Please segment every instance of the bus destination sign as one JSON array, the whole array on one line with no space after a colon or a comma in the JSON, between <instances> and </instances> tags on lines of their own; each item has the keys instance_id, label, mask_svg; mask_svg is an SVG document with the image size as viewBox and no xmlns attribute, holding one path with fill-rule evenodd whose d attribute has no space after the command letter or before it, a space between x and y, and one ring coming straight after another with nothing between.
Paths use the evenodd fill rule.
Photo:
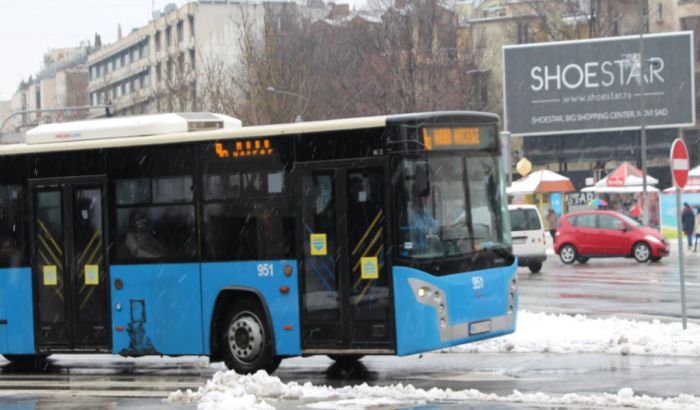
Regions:
<instances>
[{"instance_id":1,"label":"bus destination sign","mask_svg":"<svg viewBox=\"0 0 700 410\"><path fill-rule=\"evenodd\" d=\"M427 151L436 150L470 148L480 145L481 141L479 128L475 127L461 127L457 128L423 128L423 142Z\"/></svg>"},{"instance_id":2,"label":"bus destination sign","mask_svg":"<svg viewBox=\"0 0 700 410\"><path fill-rule=\"evenodd\" d=\"M225 144L220 142L215 143L214 148L215 153L218 158L238 158L253 157L270 156L275 152L269 139L246 139L235 141L229 144Z\"/></svg>"}]
</instances>

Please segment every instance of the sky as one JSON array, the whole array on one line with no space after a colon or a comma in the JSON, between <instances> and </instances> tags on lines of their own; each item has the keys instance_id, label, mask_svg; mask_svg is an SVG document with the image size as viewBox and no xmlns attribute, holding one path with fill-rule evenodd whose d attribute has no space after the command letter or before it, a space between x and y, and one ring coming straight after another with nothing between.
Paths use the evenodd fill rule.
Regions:
<instances>
[{"instance_id":1,"label":"sky","mask_svg":"<svg viewBox=\"0 0 700 410\"><path fill-rule=\"evenodd\" d=\"M187 0L0 0L0 100L10 100L20 81L38 72L41 67L44 53L51 48L76 47L83 41L93 43L95 33L100 33L103 44L115 42L117 36L117 27L120 23L124 36L133 29L145 25L150 19L153 10L159 10L169 3L174 3L179 6L186 4Z\"/></svg>"},{"instance_id":2,"label":"sky","mask_svg":"<svg viewBox=\"0 0 700 410\"><path fill-rule=\"evenodd\" d=\"M543 382L541 392L533 393L515 391L511 394L498 395L473 389L466 390L433 388L427 391L408 384L374 386L359 384L336 388L292 381L287 383L262 371L248 376L238 375L231 371L218 372L197 391L176 391L166 399L171 403L197 403L200 410L274 410L273 404L291 400L295 406L319 409L356 409L378 407L409 407L426 403L463 403L473 406L479 402L513 403L552 407L556 406L590 408L696 409L700 407L700 396L684 395L665 397L656 397L638 393L626 386L615 387L615 381L611 381L610 388L617 393L605 392L571 393L563 395L547 393L548 384ZM621 356L639 355L662 357L682 356L696 358L700 356L700 326L690 323L685 331L679 322L641 321L614 317L592 318L581 315L575 316L522 311L518 312L517 331L507 336L454 347L443 353L488 353L517 354L524 353L571 354L594 353ZM322 357L289 360L325 360Z\"/></svg>"}]
</instances>

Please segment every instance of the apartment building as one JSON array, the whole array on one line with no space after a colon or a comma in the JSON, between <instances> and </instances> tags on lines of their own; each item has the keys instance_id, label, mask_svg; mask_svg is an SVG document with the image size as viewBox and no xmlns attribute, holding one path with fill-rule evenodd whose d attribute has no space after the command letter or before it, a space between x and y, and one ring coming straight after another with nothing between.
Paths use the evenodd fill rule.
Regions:
<instances>
[{"instance_id":1,"label":"apartment building","mask_svg":"<svg viewBox=\"0 0 700 410\"><path fill-rule=\"evenodd\" d=\"M122 115L170 111L195 111L199 109L199 89L206 83L206 70L221 63L229 70L236 70L242 59L243 41L251 38L262 39L266 27L284 28L284 22L291 9L305 7L295 2L237 2L225 0L191 2L179 8L170 5L155 14L153 19L146 25L133 31L121 39L91 54L88 59L89 75L88 96L91 105L112 103L115 115Z\"/></svg>"},{"instance_id":2,"label":"apartment building","mask_svg":"<svg viewBox=\"0 0 700 410\"><path fill-rule=\"evenodd\" d=\"M87 69L84 65L90 48L86 46L50 49L44 56L44 63L42 69L26 81L20 83L17 90L10 100L10 112L35 111L81 106L87 105ZM29 114L17 115L5 125L4 132L19 131L43 122L49 122L68 119L83 118L88 113L64 112L37 112Z\"/></svg>"}]
</instances>

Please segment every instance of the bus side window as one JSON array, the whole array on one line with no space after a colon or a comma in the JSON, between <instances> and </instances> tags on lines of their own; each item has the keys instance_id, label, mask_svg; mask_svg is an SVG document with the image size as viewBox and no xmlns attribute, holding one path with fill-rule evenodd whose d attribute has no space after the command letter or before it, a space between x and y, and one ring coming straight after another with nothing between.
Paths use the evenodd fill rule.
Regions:
<instances>
[{"instance_id":1,"label":"bus side window","mask_svg":"<svg viewBox=\"0 0 700 410\"><path fill-rule=\"evenodd\" d=\"M25 262L24 247L24 241L21 214L21 188L17 185L0 186L0 268L21 266Z\"/></svg>"},{"instance_id":2,"label":"bus side window","mask_svg":"<svg viewBox=\"0 0 700 410\"><path fill-rule=\"evenodd\" d=\"M117 258L118 262L139 261L153 261L166 259L190 259L196 257L197 251L196 230L192 188L192 177L187 175L152 178L140 178L116 181L117 224L116 228L117 234Z\"/></svg>"}]
</instances>

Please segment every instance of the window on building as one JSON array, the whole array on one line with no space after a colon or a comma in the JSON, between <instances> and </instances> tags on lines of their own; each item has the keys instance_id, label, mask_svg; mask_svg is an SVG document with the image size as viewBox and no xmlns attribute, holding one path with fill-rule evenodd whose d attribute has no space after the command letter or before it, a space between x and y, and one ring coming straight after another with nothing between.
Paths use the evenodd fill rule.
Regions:
<instances>
[{"instance_id":1,"label":"window on building","mask_svg":"<svg viewBox=\"0 0 700 410\"><path fill-rule=\"evenodd\" d=\"M154 37L155 49L157 52L161 50L161 32L157 30Z\"/></svg>"},{"instance_id":2,"label":"window on building","mask_svg":"<svg viewBox=\"0 0 700 410\"><path fill-rule=\"evenodd\" d=\"M122 65L122 59L120 54L119 54L114 57L114 70L118 70Z\"/></svg>"},{"instance_id":3,"label":"window on building","mask_svg":"<svg viewBox=\"0 0 700 410\"><path fill-rule=\"evenodd\" d=\"M150 85L150 69L144 72L141 77L141 84L142 88L144 88Z\"/></svg>"},{"instance_id":4,"label":"window on building","mask_svg":"<svg viewBox=\"0 0 700 410\"><path fill-rule=\"evenodd\" d=\"M193 15L189 15L188 18L189 23L189 27L190 37L192 37L192 39L195 35L195 30L194 23L195 25L194 17Z\"/></svg>"},{"instance_id":5,"label":"window on building","mask_svg":"<svg viewBox=\"0 0 700 410\"><path fill-rule=\"evenodd\" d=\"M129 80L127 80L123 82L123 91L124 95L129 94L131 91L131 81Z\"/></svg>"},{"instance_id":6,"label":"window on building","mask_svg":"<svg viewBox=\"0 0 700 410\"><path fill-rule=\"evenodd\" d=\"M137 47L132 47L130 50L131 60L132 62L136 62L140 57L139 56L139 48Z\"/></svg>"},{"instance_id":7,"label":"window on building","mask_svg":"<svg viewBox=\"0 0 700 410\"><path fill-rule=\"evenodd\" d=\"M106 71L108 73L112 71L113 71L113 61L111 58L109 60L108 58Z\"/></svg>"},{"instance_id":8,"label":"window on building","mask_svg":"<svg viewBox=\"0 0 700 410\"><path fill-rule=\"evenodd\" d=\"M140 48L139 47L141 59L142 58L147 58L149 53L149 41L147 40L143 42L142 41Z\"/></svg>"},{"instance_id":9,"label":"window on building","mask_svg":"<svg viewBox=\"0 0 700 410\"><path fill-rule=\"evenodd\" d=\"M518 43L521 44L529 43L531 40L530 36L529 23L525 21L519 21L517 24L517 33Z\"/></svg>"},{"instance_id":10,"label":"window on building","mask_svg":"<svg viewBox=\"0 0 700 410\"><path fill-rule=\"evenodd\" d=\"M180 53L178 57L178 68L181 73L183 69L184 71L185 55L184 53Z\"/></svg>"},{"instance_id":11,"label":"window on building","mask_svg":"<svg viewBox=\"0 0 700 410\"><path fill-rule=\"evenodd\" d=\"M191 67L194 71L196 62L195 59L195 51L194 49L190 49L189 52L189 58Z\"/></svg>"},{"instance_id":12,"label":"window on building","mask_svg":"<svg viewBox=\"0 0 700 410\"><path fill-rule=\"evenodd\" d=\"M170 26L169 25L166 29L166 46L169 47L172 45L172 27Z\"/></svg>"},{"instance_id":13,"label":"window on building","mask_svg":"<svg viewBox=\"0 0 700 410\"><path fill-rule=\"evenodd\" d=\"M173 65L172 60L168 59L167 62L167 80L170 81L173 79Z\"/></svg>"},{"instance_id":14,"label":"window on building","mask_svg":"<svg viewBox=\"0 0 700 410\"><path fill-rule=\"evenodd\" d=\"M162 80L162 74L161 67L161 63L157 63L156 66L155 71L156 69L156 80L157 82L161 82Z\"/></svg>"},{"instance_id":15,"label":"window on building","mask_svg":"<svg viewBox=\"0 0 700 410\"><path fill-rule=\"evenodd\" d=\"M177 24L177 37L178 43L181 43L184 39L184 23L181 19Z\"/></svg>"},{"instance_id":16,"label":"window on building","mask_svg":"<svg viewBox=\"0 0 700 410\"><path fill-rule=\"evenodd\" d=\"M700 17L687 17L685 18L681 18L681 29L684 31L693 31L694 43L694 48L695 60L696 62L700 61Z\"/></svg>"}]
</instances>

